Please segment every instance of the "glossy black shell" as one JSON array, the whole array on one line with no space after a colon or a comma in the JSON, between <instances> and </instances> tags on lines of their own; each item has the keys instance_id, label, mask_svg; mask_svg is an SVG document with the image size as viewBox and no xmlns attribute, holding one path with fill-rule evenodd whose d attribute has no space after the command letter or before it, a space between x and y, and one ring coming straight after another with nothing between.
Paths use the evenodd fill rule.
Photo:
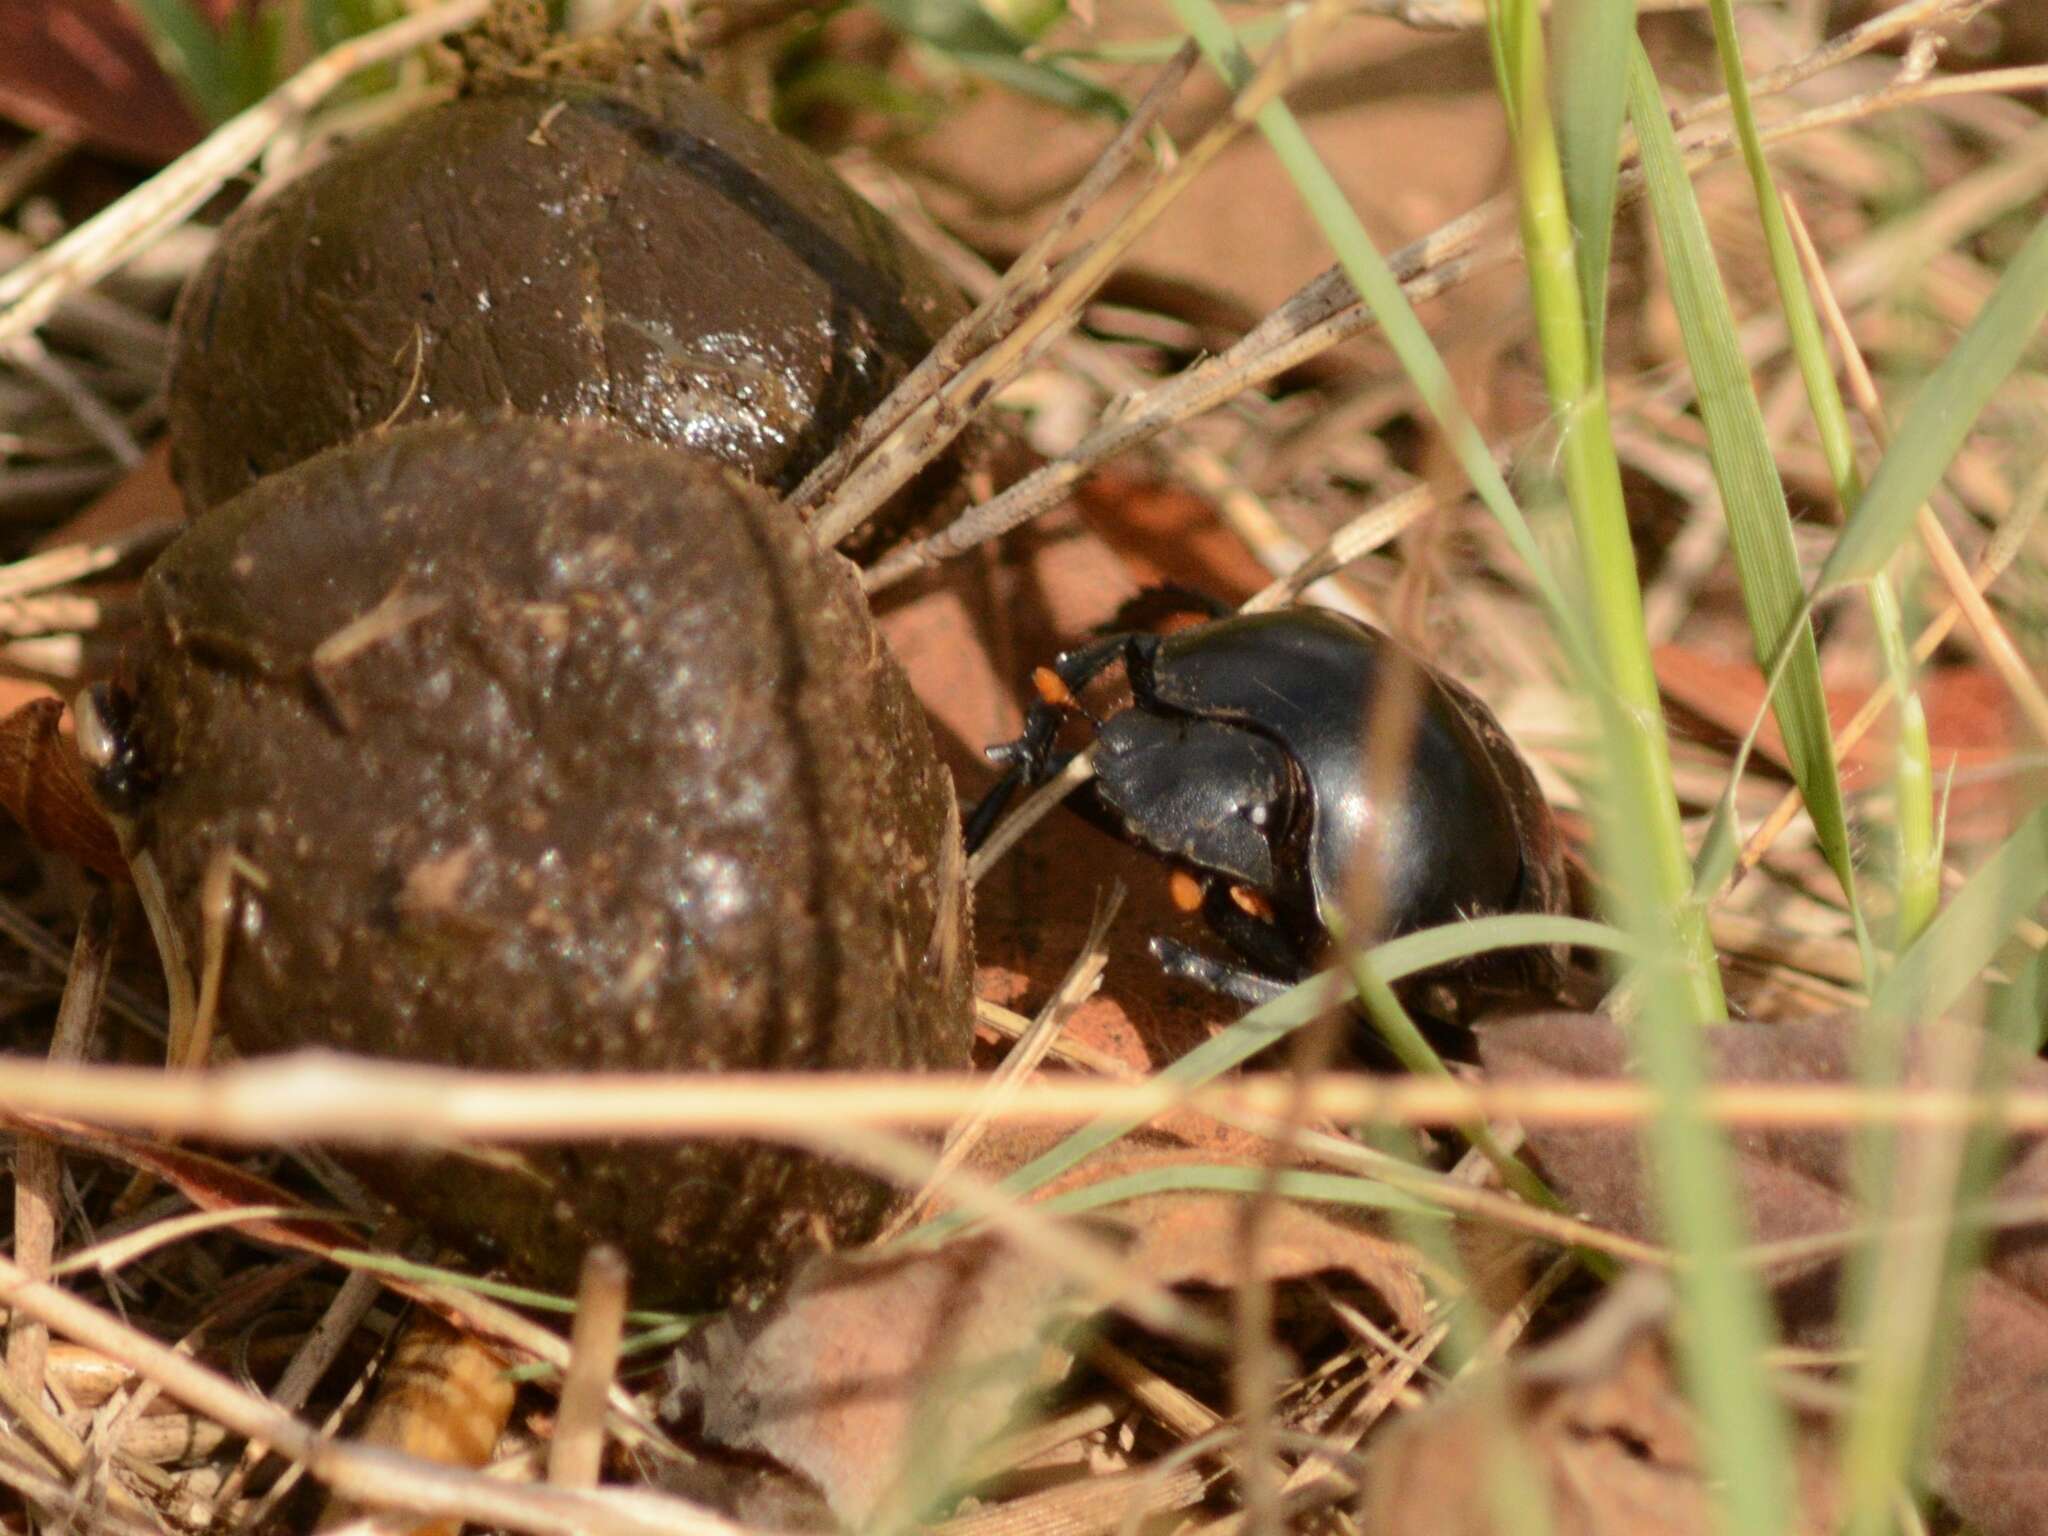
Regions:
<instances>
[{"instance_id":1,"label":"glossy black shell","mask_svg":"<svg viewBox=\"0 0 2048 1536\"><path fill-rule=\"evenodd\" d=\"M1249 882L1306 916L1343 902L1355 853L1377 831L1383 931L1402 932L1473 914L1550 906L1555 834L1533 780L1492 715L1477 698L1420 662L1421 707L1399 819L1386 826L1368 788L1373 704L1395 642L1365 625L1328 610L1301 608L1230 617L1164 637L1153 648L1138 707L1231 726L1281 749L1294 766L1301 803L1273 833L1282 847L1269 880ZM1105 782L1105 797L1115 804L1118 786ZM1183 848L1160 847L1162 854L1186 856ZM1220 871L1249 879L1245 867Z\"/></svg>"}]
</instances>

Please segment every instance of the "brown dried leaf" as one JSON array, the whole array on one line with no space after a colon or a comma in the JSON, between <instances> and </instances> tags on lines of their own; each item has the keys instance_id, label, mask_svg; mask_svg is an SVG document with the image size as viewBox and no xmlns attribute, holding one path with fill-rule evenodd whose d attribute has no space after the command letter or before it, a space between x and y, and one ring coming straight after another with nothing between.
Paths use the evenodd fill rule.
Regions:
<instances>
[{"instance_id":1,"label":"brown dried leaf","mask_svg":"<svg viewBox=\"0 0 2048 1536\"><path fill-rule=\"evenodd\" d=\"M1381 1296L1400 1328L1419 1333L1428 1323L1428 1298L1412 1247L1377 1234L1364 1213L1348 1213L1344 1219L1290 1199L1279 1199L1263 1215L1258 1269L1267 1282L1298 1280L1333 1272L1348 1272ZM1235 1287L1242 1281L1241 1226L1250 1196L1233 1192L1190 1190L1147 1195L1109 1207L1101 1215L1129 1234L1128 1258L1134 1267L1169 1286ZM1045 1197L1196 1161L1255 1169L1263 1166L1257 1157L1242 1152L1226 1156L1124 1142L1039 1192Z\"/></svg>"},{"instance_id":2,"label":"brown dried leaf","mask_svg":"<svg viewBox=\"0 0 2048 1536\"><path fill-rule=\"evenodd\" d=\"M30 128L73 135L100 149L150 165L162 164L195 143L203 134L203 125L157 62L132 10L118 0L0 0L0 113ZM208 13L218 16L220 8L209 3Z\"/></svg>"},{"instance_id":3,"label":"brown dried leaf","mask_svg":"<svg viewBox=\"0 0 2048 1536\"><path fill-rule=\"evenodd\" d=\"M0 1115L0 1122L30 1129L68 1146L130 1165L175 1188L199 1211L220 1211L272 1206L297 1209L306 1202L281 1186L226 1161L190 1149L45 1116L8 1112ZM254 1218L236 1229L250 1240L324 1257L336 1247L358 1247L360 1235L341 1225L315 1218Z\"/></svg>"},{"instance_id":4,"label":"brown dried leaf","mask_svg":"<svg viewBox=\"0 0 2048 1536\"><path fill-rule=\"evenodd\" d=\"M53 696L29 701L0 722L0 803L39 848L67 856L111 880L127 883L131 878L117 835L93 796L68 725L66 706Z\"/></svg>"},{"instance_id":5,"label":"brown dried leaf","mask_svg":"<svg viewBox=\"0 0 2048 1536\"><path fill-rule=\"evenodd\" d=\"M2002 1231L1964 1298L1957 1360L1940 1435L1941 1490L1961 1515L1988 1536L2048 1536L2048 1220ZM1732 1138L1752 1234L1764 1242L1838 1232L1856 1223L1851 1139L1828 1130L1744 1129ZM1568 1203L1603 1224L1645 1239L1658 1236L1654 1200L1637 1137L1628 1130L1531 1127L1528 1144L1545 1175ZM1843 1083L1854 1081L1852 1021L1835 1018L1717 1028L1706 1035L1714 1077L1726 1081ZM1612 1077L1628 1070L1627 1036L1609 1018L1553 1013L1482 1030L1479 1050L1488 1074L1501 1079ZM1813 1349L1838 1347L1839 1263L1815 1258L1772 1271L1783 1326L1790 1341ZM1993 1195L2002 1201L2048 1196L2048 1141L2023 1140ZM1954 1044L1955 1031L1930 1027L1914 1031L1908 1049L1909 1072ZM2012 1061L2008 1077L2017 1087L2048 1088L2048 1065L2029 1058Z\"/></svg>"},{"instance_id":6,"label":"brown dried leaf","mask_svg":"<svg viewBox=\"0 0 2048 1536\"><path fill-rule=\"evenodd\" d=\"M1579 1331L1511 1373L1503 1391L1462 1390L1400 1423L1377 1442L1367 1464L1361 1530L1368 1536L1485 1536L1524 1528L1501 1517L1501 1486L1486 1470L1501 1453L1514 1454L1549 1497L1542 1528L1560 1536L1699 1536L1720 1529L1691 1414L1673 1380L1663 1342L1640 1330L1619 1341L1593 1340L1603 1324L1597 1315ZM1828 1506L1824 1445L1810 1426L1802 1426L1799 1457L1804 1497L1794 1531L1820 1533L1836 1528Z\"/></svg>"},{"instance_id":7,"label":"brown dried leaf","mask_svg":"<svg viewBox=\"0 0 2048 1536\"><path fill-rule=\"evenodd\" d=\"M700 1408L705 1436L723 1448L765 1454L814 1482L835 1514L850 1527L862 1527L885 1509L914 1513L961 1475L976 1451L1003 1429L1021 1396L1062 1376L1070 1363L1058 1340L1073 1321L1076 1290L1058 1267L992 1239L976 1237L930 1252L837 1258L812 1266L779 1301L755 1315L726 1314L691 1338L677 1357L679 1387Z\"/></svg>"}]
</instances>

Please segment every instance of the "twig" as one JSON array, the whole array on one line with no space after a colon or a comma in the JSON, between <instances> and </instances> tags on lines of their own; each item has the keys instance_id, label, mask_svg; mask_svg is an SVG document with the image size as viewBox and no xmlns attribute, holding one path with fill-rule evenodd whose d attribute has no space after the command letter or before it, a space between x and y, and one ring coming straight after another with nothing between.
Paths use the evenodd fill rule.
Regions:
<instances>
[{"instance_id":1,"label":"twig","mask_svg":"<svg viewBox=\"0 0 2048 1536\"><path fill-rule=\"evenodd\" d=\"M966 366L892 431L845 481L815 522L819 542L833 545L855 530L956 435L985 400L1022 370L1077 317L1080 307L1110 274L1130 247L1266 105L1296 78L1308 50L1339 18L1343 0L1314 0L1282 35L1222 118L1126 208L1106 232L1067 264L1042 300L1020 319L1019 324Z\"/></svg>"},{"instance_id":2,"label":"twig","mask_svg":"<svg viewBox=\"0 0 2048 1536\"><path fill-rule=\"evenodd\" d=\"M602 1243L586 1254L579 1279L578 1302L572 1329L569 1366L563 1381L554 1431L547 1458L547 1481L560 1488L595 1488L603 1453L607 1397L617 1367L627 1293L627 1267L621 1252Z\"/></svg>"},{"instance_id":3,"label":"twig","mask_svg":"<svg viewBox=\"0 0 2048 1536\"><path fill-rule=\"evenodd\" d=\"M1127 168L1193 68L1199 54L1191 42L1183 46L1152 83L1127 120L1079 182L1065 196L1046 225L970 313L957 322L925 357L824 461L819 463L785 501L795 511L808 514L840 486L849 472L964 364L973 345L990 341L1015 324L1027 308L1043 299L1052 253Z\"/></svg>"},{"instance_id":4,"label":"twig","mask_svg":"<svg viewBox=\"0 0 2048 1536\"><path fill-rule=\"evenodd\" d=\"M1104 941L1126 894L1120 883L1114 886L1107 900L1099 904L1079 955L1031 1024L987 1082L987 1094L948 1131L937 1164L914 1199L907 1203L877 1240L886 1241L923 1217L944 1184L995 1122L1017 1086L1029 1078L1045 1060L1071 1016L1099 989L1108 958Z\"/></svg>"},{"instance_id":5,"label":"twig","mask_svg":"<svg viewBox=\"0 0 2048 1536\"><path fill-rule=\"evenodd\" d=\"M242 1435L306 1463L323 1482L367 1507L467 1519L542 1536L747 1536L748 1529L680 1499L650 1493L618 1494L508 1485L476 1473L451 1470L415 1457L324 1438L292 1415L247 1392L219 1374L62 1290L30 1279L11 1261L0 1257L0 1300L43 1321L50 1329L119 1360L181 1402Z\"/></svg>"},{"instance_id":6,"label":"twig","mask_svg":"<svg viewBox=\"0 0 2048 1536\"><path fill-rule=\"evenodd\" d=\"M469 1072L306 1052L180 1075L135 1068L14 1062L0 1088L0 1114L48 1116L111 1127L208 1136L213 1141L262 1145L320 1141L366 1146L432 1145L468 1138L515 1142L616 1138L666 1140L748 1136L791 1141L868 1159L872 1129L944 1128L981 1098L987 1079L979 1074L537 1074ZM1637 1125L1660 1109L1655 1091L1629 1079L1491 1084L1333 1074L1311 1086L1309 1112L1324 1120L1443 1126L1480 1118L1564 1125ZM1870 1124L1942 1124L1988 1117L1998 1108L1988 1099L1844 1085L1782 1083L1720 1086L1707 1092L1701 1112L1724 1124L1837 1127ZM1058 1123L1110 1114L1151 1118L1185 1107L1204 1113L1279 1116L1289 1103L1290 1079L1260 1074L1192 1091L1158 1079L1115 1081L1062 1076L1023 1083L1000 1117L1010 1123ZM2048 1130L2048 1090L2014 1089L2003 1102L2003 1123L2016 1130Z\"/></svg>"},{"instance_id":7,"label":"twig","mask_svg":"<svg viewBox=\"0 0 2048 1536\"><path fill-rule=\"evenodd\" d=\"M145 182L0 279L0 342L24 334L41 324L69 292L92 284L192 213L232 177L248 167L277 133L299 120L356 72L405 54L481 18L490 0L444 0L438 5L337 45Z\"/></svg>"},{"instance_id":8,"label":"twig","mask_svg":"<svg viewBox=\"0 0 2048 1536\"><path fill-rule=\"evenodd\" d=\"M114 897L104 886L94 892L82 916L48 1054L52 1062L75 1063L84 1061L99 1020L114 944ZM57 1144L45 1137L25 1133L15 1138L13 1254L24 1272L40 1280L48 1276L55 1253L61 1203L61 1157ZM41 1398L48 1348L48 1331L30 1318L9 1317L5 1364L16 1382L35 1399Z\"/></svg>"}]
</instances>

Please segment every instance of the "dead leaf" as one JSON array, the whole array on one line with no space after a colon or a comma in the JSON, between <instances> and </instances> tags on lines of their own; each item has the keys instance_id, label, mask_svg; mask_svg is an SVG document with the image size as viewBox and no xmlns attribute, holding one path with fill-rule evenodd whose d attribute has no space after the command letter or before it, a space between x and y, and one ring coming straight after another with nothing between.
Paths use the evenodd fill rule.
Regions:
<instances>
[{"instance_id":1,"label":"dead leaf","mask_svg":"<svg viewBox=\"0 0 2048 1536\"><path fill-rule=\"evenodd\" d=\"M1004 1429L1022 1395L1064 1376L1070 1362L1060 1340L1076 1319L1076 1286L1053 1264L990 1238L970 1238L934 1251L834 1258L813 1266L777 1301L754 1315L727 1313L694 1336L677 1356L678 1391L701 1412L704 1435L720 1447L764 1454L814 1482L835 1514L851 1528L864 1528L883 1510L916 1515L961 1478L976 1452Z\"/></svg>"},{"instance_id":2,"label":"dead leaf","mask_svg":"<svg viewBox=\"0 0 2048 1536\"><path fill-rule=\"evenodd\" d=\"M1428 1294L1420 1278L1413 1248L1379 1234L1365 1213L1325 1214L1333 1210L1282 1197L1264 1213L1258 1268L1267 1282L1296 1281L1331 1272L1348 1272L1380 1296L1399 1328L1420 1333L1428 1323ZM1100 1215L1129 1235L1128 1262L1166 1285L1232 1289L1242 1281L1240 1229L1250 1196L1231 1191L1183 1190L1146 1195L1105 1208ZM1124 1141L1037 1193L1040 1199L1193 1162L1259 1169L1264 1164L1250 1149L1227 1156ZM1293 1165L1312 1168L1310 1159L1299 1158Z\"/></svg>"},{"instance_id":3,"label":"dead leaf","mask_svg":"<svg viewBox=\"0 0 2048 1536\"><path fill-rule=\"evenodd\" d=\"M2048 1536L2048 1220L2001 1231L1963 1302L1958 1354L1939 1437L1940 1489L1959 1514L1987 1536ZM1740 1130L1732 1139L1751 1232L1763 1242L1839 1232L1857 1222L1851 1139L1832 1130ZM1571 1207L1628 1235L1654 1240L1660 1232L1639 1143L1631 1130L1530 1127L1529 1146L1541 1170ZM1838 1017L1767 1025L1729 1025L1705 1034L1714 1077L1726 1081L1847 1083L1854 1080L1852 1022ZM1551 1014L1480 1030L1480 1056L1489 1075L1503 1080L1616 1076L1628 1070L1627 1036L1610 1019L1592 1015ZM1771 1272L1782 1324L1789 1342L1816 1350L1839 1347L1840 1263L1814 1257ZM2048 1142L2033 1136L2019 1142L1992 1198L2011 1201L2048 1195ZM1909 1037L1909 1071L1954 1041L1951 1029L1926 1027ZM2027 1057L2009 1063L2007 1082L2048 1089L2048 1064Z\"/></svg>"},{"instance_id":4,"label":"dead leaf","mask_svg":"<svg viewBox=\"0 0 2048 1536\"><path fill-rule=\"evenodd\" d=\"M134 1167L177 1189L199 1211L219 1211L270 1206L301 1209L306 1202L281 1186L234 1164L182 1147L51 1117L10 1111L0 1114L0 1123L20 1126L72 1147ZM315 1218L292 1217L252 1219L237 1228L249 1240L325 1257L333 1248L360 1246L360 1234L340 1225Z\"/></svg>"},{"instance_id":5,"label":"dead leaf","mask_svg":"<svg viewBox=\"0 0 2048 1536\"><path fill-rule=\"evenodd\" d=\"M157 62L131 8L117 0L0 0L0 112L29 128L73 135L104 151L150 165L163 164L199 140L205 128Z\"/></svg>"},{"instance_id":6,"label":"dead leaf","mask_svg":"<svg viewBox=\"0 0 2048 1536\"><path fill-rule=\"evenodd\" d=\"M1361 1530L1368 1536L1491 1536L1525 1528L1502 1515L1502 1486L1488 1466L1513 1467L1494 1458L1512 1454L1549 1498L1541 1528L1560 1536L1702 1536L1721 1529L1708 1473L1701 1460L1693 1416L1673 1380L1665 1344L1657 1333L1634 1327L1618 1338L1602 1338L1603 1318L1598 1312L1581 1329L1497 1379L1459 1389L1385 1433L1367 1460ZM1802 1424L1798 1446L1803 1498L1793 1531L1817 1534L1834 1530L1824 1441L1812 1424Z\"/></svg>"},{"instance_id":7,"label":"dead leaf","mask_svg":"<svg viewBox=\"0 0 2048 1536\"><path fill-rule=\"evenodd\" d=\"M52 696L26 702L0 722L0 805L20 824L36 847L73 859L108 879L125 884L132 879L116 833L97 803L68 725L66 705Z\"/></svg>"}]
</instances>

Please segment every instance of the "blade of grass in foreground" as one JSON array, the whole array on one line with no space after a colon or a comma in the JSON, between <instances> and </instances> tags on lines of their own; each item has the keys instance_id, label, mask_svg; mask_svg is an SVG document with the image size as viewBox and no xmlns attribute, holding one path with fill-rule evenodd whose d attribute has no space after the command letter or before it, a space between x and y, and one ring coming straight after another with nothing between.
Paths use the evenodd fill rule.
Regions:
<instances>
[{"instance_id":1,"label":"blade of grass in foreground","mask_svg":"<svg viewBox=\"0 0 2048 1536\"><path fill-rule=\"evenodd\" d=\"M1390 983L1447 962L1507 946L1565 944L1618 952L1627 948L1627 940L1612 927L1579 919L1522 915L1476 919L1410 934L1384 943L1370 952L1378 974ZM1191 1090L1238 1066L1324 1014L1347 994L1350 988L1333 973L1312 978L1248 1014L1158 1073L1157 1080ZM1146 1116L1106 1115L1078 1131L1002 1181L1003 1190L1018 1195L1036 1190L1144 1123Z\"/></svg>"},{"instance_id":2,"label":"blade of grass in foreground","mask_svg":"<svg viewBox=\"0 0 2048 1536\"><path fill-rule=\"evenodd\" d=\"M1645 627L1641 591L1600 359L1590 355L1577 274L1576 242L1551 111L1540 8L1531 0L1490 0L1490 34L1513 144L1522 242L1549 400L1557 423L1559 471L1570 508L1595 659L1576 681L1596 699L1604 737L1603 782L1593 798L1610 808L1625 801L1632 813L1625 821L1602 815L1597 842L1604 860L1610 842L1629 841L1645 856L1653 884L1634 893L1639 906L1629 919L1648 937L1647 923L1662 930L1654 946L1684 958L1675 975L1689 995L1685 1023L1717 1022L1725 1013L1718 968L1681 834L1668 740Z\"/></svg>"},{"instance_id":3,"label":"blade of grass in foreground","mask_svg":"<svg viewBox=\"0 0 2048 1536\"><path fill-rule=\"evenodd\" d=\"M1892 444L1821 571L1818 589L1824 593L1868 578L1884 568L1912 528L1919 506L1930 496L1987 403L2030 345L2038 345L2042 326L2048 319L2048 217L2043 218L2014 258L1991 297L1955 347L1920 388Z\"/></svg>"},{"instance_id":4,"label":"blade of grass in foreground","mask_svg":"<svg viewBox=\"0 0 2048 1536\"><path fill-rule=\"evenodd\" d=\"M1791 204L1777 191L1754 116L1729 0L1712 0L1712 23L1737 133L1756 196L1775 283L1822 450L1845 517L1860 503L1863 493L1846 406L1827 353L1805 267L1838 326L1845 353L1855 346L1827 285L1827 276ZM1922 707L1914 688L1901 612L1887 576L1873 576L1869 596L1873 624L1898 702L1899 724L1894 753L1895 947L1904 947L1925 926L1938 902L1938 854L1934 853L1930 752ZM1868 981L1873 980L1873 957L1862 912L1852 887L1844 883Z\"/></svg>"},{"instance_id":5,"label":"blade of grass in foreground","mask_svg":"<svg viewBox=\"0 0 2048 1536\"><path fill-rule=\"evenodd\" d=\"M1556 57L1553 99L1558 102L1558 142L1573 231L1589 361L1596 373L1603 373L1609 268L1620 163L1618 148L1627 102L1628 63L1635 44L1635 0L1555 0L1551 11Z\"/></svg>"},{"instance_id":6,"label":"blade of grass in foreground","mask_svg":"<svg viewBox=\"0 0 2048 1536\"><path fill-rule=\"evenodd\" d=\"M1344 272L1377 321L1419 397L1437 423L1476 492L1523 561L1567 644L1577 636L1575 611L1556 580L1492 454L1458 397L1449 372L1395 277L1283 101L1264 108L1256 119L1335 253ZM1172 0L1176 17L1195 39L1212 67L1234 86L1249 76L1250 66L1238 46L1236 37L1211 0Z\"/></svg>"},{"instance_id":7,"label":"blade of grass in foreground","mask_svg":"<svg viewBox=\"0 0 2048 1536\"><path fill-rule=\"evenodd\" d=\"M1565 425L1563 451L1592 618L1591 634L1554 579L1484 441L1459 401L1441 358L1359 219L1284 101L1273 101L1255 119L1337 256L1341 268L1373 313L1482 501L1495 515L1543 596L1560 639L1580 676L1621 695L1626 707L1607 713L1618 733L1610 744L1611 773L1638 777L1648 788L1635 802L1649 809L1648 819L1626 829L1654 850L1661 876L1653 905L1686 955L1694 1021L1720 1018L1724 1011L1716 961L1700 907L1691 898L1691 868L1682 843L1662 713L1641 616L1641 601L1602 390L1585 388L1583 331L1569 230L1553 145L1549 151L1551 224L1566 243L1530 260L1532 274L1541 269L1561 302L1538 306L1546 358L1558 347L1581 361L1575 383L1553 394ZM1173 0L1175 12L1225 80L1238 79L1249 69L1212 0ZM1533 65L1522 88L1540 98L1544 88L1540 42L1519 55Z\"/></svg>"},{"instance_id":8,"label":"blade of grass in foreground","mask_svg":"<svg viewBox=\"0 0 2048 1536\"><path fill-rule=\"evenodd\" d=\"M1264 1168L1232 1165L1176 1164L1099 1182L1053 1196L1040 1203L1040 1209L1050 1214L1078 1214L1153 1195L1192 1192L1210 1192L1257 1195L1266 1187L1270 1176ZM1358 1176L1282 1170L1273 1185L1276 1195L1293 1200L1368 1209L1397 1210L1419 1219L1439 1221L1449 1218L1442 1208L1381 1183Z\"/></svg>"},{"instance_id":9,"label":"blade of grass in foreground","mask_svg":"<svg viewBox=\"0 0 2048 1536\"><path fill-rule=\"evenodd\" d=\"M1851 844L1812 626L1802 617L1803 589L1785 493L1708 235L1649 60L1638 45L1628 59L1630 101L1651 205L1662 243L1672 296L1708 437L1711 466L1719 489L1758 664L1769 669L1795 620L1799 629L1773 701L1795 775L1827 861L1844 891L1867 960L1869 949L1856 894Z\"/></svg>"},{"instance_id":10,"label":"blade of grass in foreground","mask_svg":"<svg viewBox=\"0 0 2048 1536\"><path fill-rule=\"evenodd\" d=\"M2048 898L2048 805L2039 806L1964 885L1918 940L1899 959L1872 999L1873 1012L1893 1020L1933 1019L1951 1008L1969 985L1981 977L2018 922Z\"/></svg>"}]
</instances>

